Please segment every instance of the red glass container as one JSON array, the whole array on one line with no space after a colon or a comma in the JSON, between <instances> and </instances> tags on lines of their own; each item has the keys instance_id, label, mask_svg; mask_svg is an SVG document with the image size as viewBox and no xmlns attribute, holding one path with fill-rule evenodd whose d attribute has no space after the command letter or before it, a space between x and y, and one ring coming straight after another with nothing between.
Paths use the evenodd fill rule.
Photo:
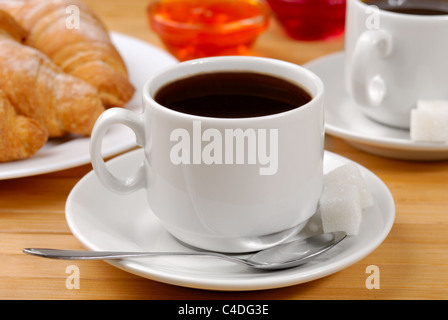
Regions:
<instances>
[{"instance_id":1,"label":"red glass container","mask_svg":"<svg viewBox=\"0 0 448 320\"><path fill-rule=\"evenodd\" d=\"M338 36L344 32L345 24L346 0L267 0L272 10L288 35L292 38L298 40L320 40Z\"/></svg>"},{"instance_id":2,"label":"red glass container","mask_svg":"<svg viewBox=\"0 0 448 320\"><path fill-rule=\"evenodd\" d=\"M258 36L266 29L269 19L269 8L262 1L254 0L160 0L150 3L147 10L150 26L160 37L167 49L180 61L210 56L229 55L243 55L248 54L252 45Z\"/></svg>"}]
</instances>

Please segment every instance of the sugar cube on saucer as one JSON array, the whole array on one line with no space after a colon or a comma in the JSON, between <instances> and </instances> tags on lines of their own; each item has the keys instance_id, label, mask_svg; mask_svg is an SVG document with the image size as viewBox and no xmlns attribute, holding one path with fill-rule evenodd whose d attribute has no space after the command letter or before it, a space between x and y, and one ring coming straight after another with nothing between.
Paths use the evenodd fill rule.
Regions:
<instances>
[{"instance_id":1,"label":"sugar cube on saucer","mask_svg":"<svg viewBox=\"0 0 448 320\"><path fill-rule=\"evenodd\" d=\"M360 199L360 193L354 185L350 185L342 190L333 189L337 191L331 194L327 194L320 203L320 208L323 230L324 232L345 231L349 235L354 235L358 234L359 229L362 219L362 211Z\"/></svg>"},{"instance_id":2,"label":"sugar cube on saucer","mask_svg":"<svg viewBox=\"0 0 448 320\"><path fill-rule=\"evenodd\" d=\"M352 163L348 163L331 171L324 176L324 187L323 196L334 194L336 192L343 192L344 189L351 185L354 185L358 191L360 195L360 201L362 210L363 209L373 205L373 199L368 189L364 178L359 168L356 164Z\"/></svg>"},{"instance_id":3,"label":"sugar cube on saucer","mask_svg":"<svg viewBox=\"0 0 448 320\"><path fill-rule=\"evenodd\" d=\"M421 100L417 102L417 108L411 111L411 119L410 130L411 140L415 141L430 142L448 142L448 101L440 100Z\"/></svg>"},{"instance_id":4,"label":"sugar cube on saucer","mask_svg":"<svg viewBox=\"0 0 448 320\"><path fill-rule=\"evenodd\" d=\"M353 163L349 163L335 169L324 176L324 186L319 203L319 208L321 216L324 232L339 231L344 231L349 235L357 235L362 219L363 209L373 205L373 200L364 178L359 168Z\"/></svg>"},{"instance_id":5,"label":"sugar cube on saucer","mask_svg":"<svg viewBox=\"0 0 448 320\"><path fill-rule=\"evenodd\" d=\"M417 102L417 109L429 111L438 112L448 112L448 100L420 100L418 101Z\"/></svg>"}]
</instances>

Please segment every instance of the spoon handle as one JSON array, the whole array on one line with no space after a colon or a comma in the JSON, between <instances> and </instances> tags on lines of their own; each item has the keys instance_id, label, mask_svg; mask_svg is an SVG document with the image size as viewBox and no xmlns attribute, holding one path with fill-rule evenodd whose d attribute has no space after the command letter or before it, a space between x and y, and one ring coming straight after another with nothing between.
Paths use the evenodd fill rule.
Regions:
<instances>
[{"instance_id":1,"label":"spoon handle","mask_svg":"<svg viewBox=\"0 0 448 320\"><path fill-rule=\"evenodd\" d=\"M214 254L209 253L187 252L126 252L104 251L69 250L50 249L42 248L25 248L22 252L29 254L46 258L70 260L95 260L114 259L146 257L169 256L179 255L188 256L209 256Z\"/></svg>"},{"instance_id":2,"label":"spoon handle","mask_svg":"<svg viewBox=\"0 0 448 320\"><path fill-rule=\"evenodd\" d=\"M127 252L105 251L70 250L51 249L43 248L26 248L22 251L28 254L46 258L69 260L105 260L129 258L157 257L160 256L196 256L213 257L245 265L253 266L253 263L244 259L213 252Z\"/></svg>"}]
</instances>

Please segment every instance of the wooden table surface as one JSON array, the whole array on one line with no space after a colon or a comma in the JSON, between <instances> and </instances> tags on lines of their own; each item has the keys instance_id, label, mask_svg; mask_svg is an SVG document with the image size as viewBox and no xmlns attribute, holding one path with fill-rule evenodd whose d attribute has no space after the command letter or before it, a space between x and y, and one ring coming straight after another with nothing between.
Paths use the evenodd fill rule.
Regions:
<instances>
[{"instance_id":1,"label":"wooden table surface","mask_svg":"<svg viewBox=\"0 0 448 320\"><path fill-rule=\"evenodd\" d=\"M414 162L389 159L366 153L352 147L342 140L326 135L326 149L351 159L364 166L381 178L393 194L396 204L396 216L394 225L388 237L377 249L365 258L351 266L330 276L302 284L278 289L249 292L218 292L179 287L142 278L118 269L102 261L76 262L80 272L80 288L69 290L66 286L67 277L66 268L74 262L42 259L23 254L21 248L33 246L83 249L82 245L71 233L66 223L64 209L67 196L78 181L92 169L90 164L50 174L0 181L0 299L283 299L448 299L448 162ZM269 28L258 40L253 51L255 55L277 58L300 64L343 49L343 37L325 42L301 42L288 39L273 19ZM87 1L110 29L144 40L156 46L162 46L156 35L149 30L145 15L146 1L139 0ZM370 265L378 266L380 273L380 289L366 289L366 268Z\"/></svg>"}]
</instances>

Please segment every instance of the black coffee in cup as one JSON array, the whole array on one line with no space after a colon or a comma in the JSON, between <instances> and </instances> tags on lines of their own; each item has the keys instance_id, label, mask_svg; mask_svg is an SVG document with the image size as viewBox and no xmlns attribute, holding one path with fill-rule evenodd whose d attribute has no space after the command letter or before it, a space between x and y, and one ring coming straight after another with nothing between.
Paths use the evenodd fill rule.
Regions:
<instances>
[{"instance_id":1,"label":"black coffee in cup","mask_svg":"<svg viewBox=\"0 0 448 320\"><path fill-rule=\"evenodd\" d=\"M363 2L369 5L374 5L383 10L392 12L405 14L424 15L448 15L448 0L397 0L393 1L389 0L364 0Z\"/></svg>"},{"instance_id":2,"label":"black coffee in cup","mask_svg":"<svg viewBox=\"0 0 448 320\"><path fill-rule=\"evenodd\" d=\"M251 72L237 71L233 72L219 72L198 74L169 83L158 90L155 95L155 101L170 109L184 113L201 116L220 118L249 118L276 114L297 108L311 101L312 97L305 89L289 81L266 74Z\"/></svg>"}]
</instances>

